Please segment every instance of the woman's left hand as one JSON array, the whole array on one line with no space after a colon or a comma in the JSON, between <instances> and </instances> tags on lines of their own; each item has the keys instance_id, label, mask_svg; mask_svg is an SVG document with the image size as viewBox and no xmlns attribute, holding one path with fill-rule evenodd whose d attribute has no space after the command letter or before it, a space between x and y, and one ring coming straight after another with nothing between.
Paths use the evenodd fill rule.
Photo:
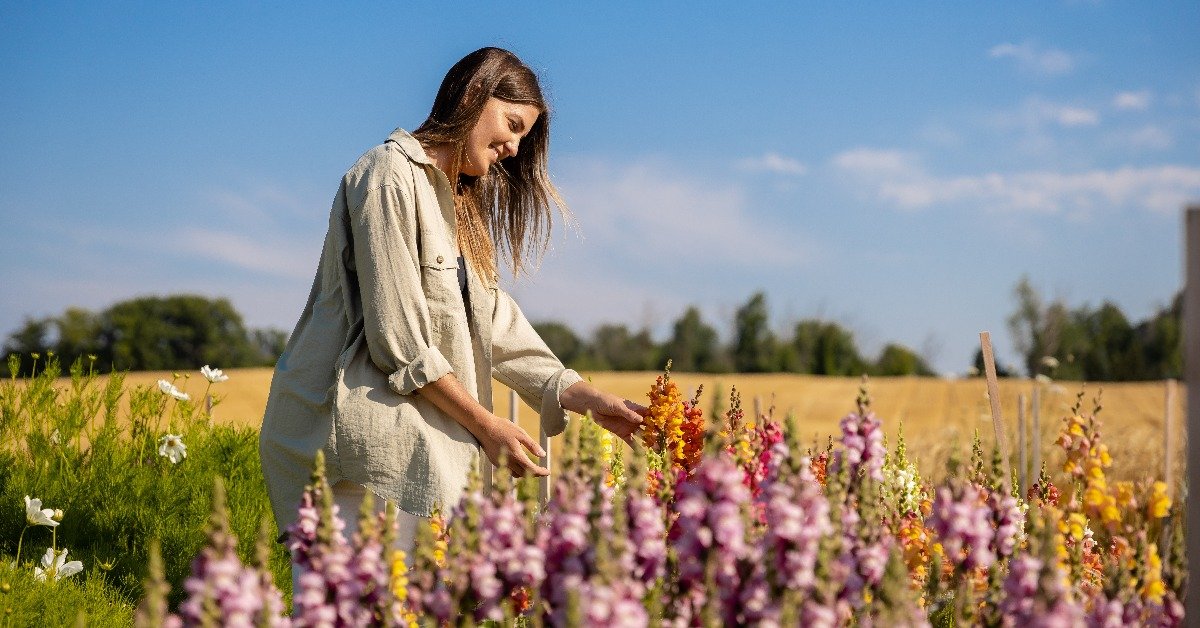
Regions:
<instances>
[{"instance_id":1,"label":"woman's left hand","mask_svg":"<svg viewBox=\"0 0 1200 628\"><path fill-rule=\"evenodd\" d=\"M642 420L647 412L647 408L631 401L600 390L585 382L579 382L565 389L560 397L562 408L581 414L591 413L593 420L606 429L629 443L632 434L641 428Z\"/></svg>"}]
</instances>

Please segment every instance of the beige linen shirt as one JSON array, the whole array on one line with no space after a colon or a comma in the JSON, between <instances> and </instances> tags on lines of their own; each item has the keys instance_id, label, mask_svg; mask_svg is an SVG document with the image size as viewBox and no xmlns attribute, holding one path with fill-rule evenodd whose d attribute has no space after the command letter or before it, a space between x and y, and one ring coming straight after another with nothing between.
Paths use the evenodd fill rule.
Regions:
<instances>
[{"instance_id":1,"label":"beige linen shirt","mask_svg":"<svg viewBox=\"0 0 1200 628\"><path fill-rule=\"evenodd\" d=\"M330 484L344 479L363 485L408 513L427 517L436 506L448 508L457 503L480 447L473 435L418 392L421 387L451 372L485 408L492 409L491 378L495 377L540 411L541 428L550 436L562 432L568 418L558 399L564 390L582 379L554 356L507 293L467 268L467 304L459 287L455 214L449 182L410 133L397 128L384 143L365 153L344 176L335 198L316 276L305 308L275 369L260 438L260 454L276 521L281 530L293 521L317 451L324 450Z\"/></svg>"}]
</instances>

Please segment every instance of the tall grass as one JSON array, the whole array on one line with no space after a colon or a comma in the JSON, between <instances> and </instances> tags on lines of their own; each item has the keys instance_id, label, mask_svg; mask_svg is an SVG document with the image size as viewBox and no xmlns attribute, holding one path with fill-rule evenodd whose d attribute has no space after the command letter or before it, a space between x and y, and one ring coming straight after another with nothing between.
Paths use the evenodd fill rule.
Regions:
<instances>
[{"instance_id":1,"label":"tall grass","mask_svg":"<svg viewBox=\"0 0 1200 628\"><path fill-rule=\"evenodd\" d=\"M8 567L0 573L13 591L3 603L12 605L14 625L25 625L18 617L43 617L48 608L62 610L61 617L74 622L77 609L100 618L122 616L122 623L132 622L132 608L142 596L142 583L147 574L149 540L159 538L173 605L184 597L181 584L205 540L202 526L209 511L213 476L225 477L232 514L231 529L242 540L238 555L248 560L260 522L271 515L257 449L257 431L246 427L212 426L201 402L178 399L154 386L126 386L122 374L99 379L86 361L75 361L66 379L53 355L42 361L35 376L26 380L16 378L16 360L10 358L10 377L0 383L0 561ZM55 583L36 582L32 568L52 542L83 562L84 572ZM26 527L25 495L41 499L44 507L64 511L58 528ZM290 567L286 549L276 544L269 559L273 574L288 594ZM187 448L187 456L176 464L159 454L160 439L167 434L178 435ZM72 595L47 595L54 586L73 591ZM19 565L12 567L23 530L24 534ZM176 377L172 384L185 388L190 378Z\"/></svg>"}]
</instances>

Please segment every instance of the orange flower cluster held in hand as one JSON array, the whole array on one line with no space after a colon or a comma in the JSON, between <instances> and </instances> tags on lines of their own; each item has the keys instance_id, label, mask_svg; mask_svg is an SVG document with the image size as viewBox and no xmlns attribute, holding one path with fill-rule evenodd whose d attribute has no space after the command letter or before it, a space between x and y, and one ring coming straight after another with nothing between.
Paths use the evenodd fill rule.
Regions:
<instances>
[{"instance_id":1,"label":"orange flower cluster held in hand","mask_svg":"<svg viewBox=\"0 0 1200 628\"><path fill-rule=\"evenodd\" d=\"M664 466L679 469L690 469L685 465L688 458L688 445L684 427L688 420L685 405L676 383L670 379L669 370L657 378L648 394L650 401L648 413L643 422L643 444L651 451L660 455ZM700 434L692 435L694 440L698 437L702 448L703 432L701 416Z\"/></svg>"}]
</instances>

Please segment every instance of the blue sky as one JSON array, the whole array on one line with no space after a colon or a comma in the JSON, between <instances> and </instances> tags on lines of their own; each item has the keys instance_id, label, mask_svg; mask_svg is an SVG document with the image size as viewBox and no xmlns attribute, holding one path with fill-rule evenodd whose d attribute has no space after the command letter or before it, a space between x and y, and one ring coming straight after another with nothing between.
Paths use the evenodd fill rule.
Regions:
<instances>
[{"instance_id":1,"label":"blue sky","mask_svg":"<svg viewBox=\"0 0 1200 628\"><path fill-rule=\"evenodd\" d=\"M539 272L510 286L530 319L560 319L582 333L607 320L649 327L661 336L690 303L728 338L735 309L757 290L766 290L774 324L783 335L801 317L834 318L851 328L867 353L895 340L923 352L945 373L965 370L982 330L991 330L1003 360L1016 361L1004 322L1013 305L1010 290L1024 273L1047 295L1075 305L1112 300L1135 320L1166 304L1182 283L1181 206L1200 199L1200 6L1195 3L909 3L901 6L698 3L609 4L585 9L493 3L480 8L412 7L391 3L179 6L152 2L98 6L3 4L0 17L0 334L12 332L26 316L55 315L71 304L96 309L136 295L190 292L229 297L251 325L292 328L308 293L337 183L349 164L398 126L412 129L424 119L443 73L462 55L487 44L510 48L540 73L554 107L551 168L580 225L580 236L560 228Z\"/></svg>"}]
</instances>

